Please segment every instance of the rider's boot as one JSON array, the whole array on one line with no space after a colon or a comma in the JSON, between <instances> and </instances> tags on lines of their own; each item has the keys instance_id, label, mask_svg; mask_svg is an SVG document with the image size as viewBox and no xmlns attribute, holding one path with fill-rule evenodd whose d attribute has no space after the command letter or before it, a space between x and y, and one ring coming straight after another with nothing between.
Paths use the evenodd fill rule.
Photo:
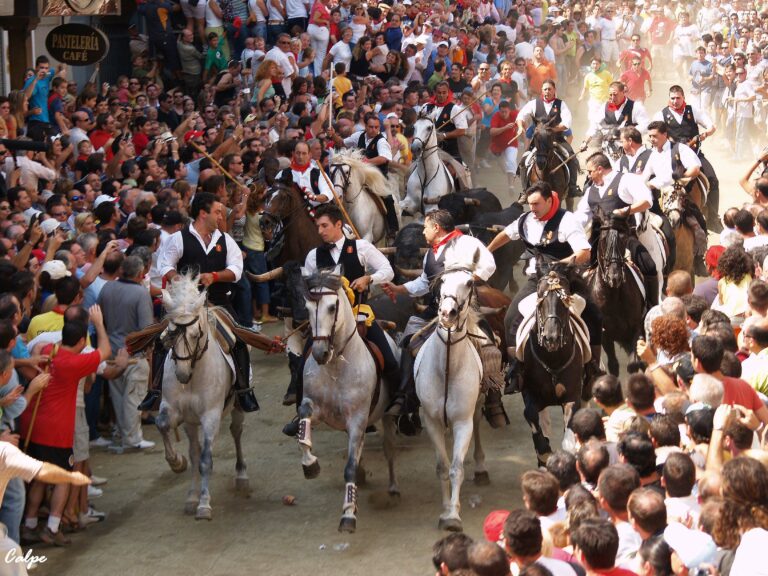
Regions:
<instances>
[{"instance_id":1,"label":"rider's boot","mask_svg":"<svg viewBox=\"0 0 768 576\"><path fill-rule=\"evenodd\" d=\"M592 384L596 378L605 374L605 372L600 366L602 350L602 345L590 345L591 355L591 360L585 365L584 378L582 390L582 400L587 401L591 399L592 395Z\"/></svg>"},{"instance_id":2,"label":"rider's boot","mask_svg":"<svg viewBox=\"0 0 768 576\"><path fill-rule=\"evenodd\" d=\"M388 416L399 417L409 412L415 396L415 383L413 371L415 359L406 345L402 351L400 369L400 380L398 388L391 403L385 412Z\"/></svg>"},{"instance_id":3,"label":"rider's boot","mask_svg":"<svg viewBox=\"0 0 768 576\"><path fill-rule=\"evenodd\" d=\"M521 381L522 369L522 363L517 360L514 346L510 346L507 348L508 354L508 368L505 377L506 387L505 385L504 395L510 395L518 393L522 391Z\"/></svg>"},{"instance_id":4,"label":"rider's boot","mask_svg":"<svg viewBox=\"0 0 768 576\"><path fill-rule=\"evenodd\" d=\"M484 416L492 428L500 428L510 424L510 421L505 411L502 401L502 395L500 390L492 389L486 392L486 396L483 411Z\"/></svg>"},{"instance_id":5,"label":"rider's boot","mask_svg":"<svg viewBox=\"0 0 768 576\"><path fill-rule=\"evenodd\" d=\"M253 412L259 410L259 406L254 393L253 389L250 385L250 357L247 345L238 339L232 349L232 356L235 366L236 377L235 380L235 392L237 405L245 412Z\"/></svg>"},{"instance_id":6,"label":"rider's boot","mask_svg":"<svg viewBox=\"0 0 768 576\"><path fill-rule=\"evenodd\" d=\"M568 196L570 198L578 197L583 195L583 191L579 188L577 180L580 167L579 164L578 158L574 157L567 162L567 164L569 171Z\"/></svg>"},{"instance_id":7,"label":"rider's boot","mask_svg":"<svg viewBox=\"0 0 768 576\"><path fill-rule=\"evenodd\" d=\"M386 211L386 220L388 229L387 238L393 240L394 240L399 229L399 224L398 217L395 205L394 199L391 195L382 198Z\"/></svg>"},{"instance_id":8,"label":"rider's boot","mask_svg":"<svg viewBox=\"0 0 768 576\"><path fill-rule=\"evenodd\" d=\"M162 393L162 386L164 371L164 365L167 352L159 337L155 342L152 357L152 381L145 397L136 409L142 412L146 412L156 410L161 399Z\"/></svg>"},{"instance_id":9,"label":"rider's boot","mask_svg":"<svg viewBox=\"0 0 768 576\"><path fill-rule=\"evenodd\" d=\"M658 275L654 273L655 274L647 274L643 276L644 286L646 294L646 306L648 310L659 304L658 298L659 290Z\"/></svg>"},{"instance_id":10,"label":"rider's boot","mask_svg":"<svg viewBox=\"0 0 768 576\"><path fill-rule=\"evenodd\" d=\"M298 400L298 392L299 380L301 377L302 364L303 364L301 356L289 352L288 357L290 376L290 380L288 388L283 398L282 403L285 406L297 404Z\"/></svg>"}]
</instances>

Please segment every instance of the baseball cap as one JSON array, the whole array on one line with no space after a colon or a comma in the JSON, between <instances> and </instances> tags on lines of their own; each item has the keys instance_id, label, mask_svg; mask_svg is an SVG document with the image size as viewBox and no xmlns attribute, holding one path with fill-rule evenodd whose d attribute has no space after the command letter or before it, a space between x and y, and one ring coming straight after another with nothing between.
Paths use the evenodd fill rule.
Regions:
<instances>
[{"instance_id":1,"label":"baseball cap","mask_svg":"<svg viewBox=\"0 0 768 576\"><path fill-rule=\"evenodd\" d=\"M398 115L394 112L391 112L386 115L385 119L395 119L399 120L399 119Z\"/></svg>"},{"instance_id":2,"label":"baseball cap","mask_svg":"<svg viewBox=\"0 0 768 576\"><path fill-rule=\"evenodd\" d=\"M57 280L71 275L62 261L58 260L50 260L43 265L40 272L47 272L52 280Z\"/></svg>"},{"instance_id":3,"label":"baseball cap","mask_svg":"<svg viewBox=\"0 0 768 576\"><path fill-rule=\"evenodd\" d=\"M117 198L104 194L100 194L95 200L93 205L95 209L96 208L101 204L105 202L113 202L113 203L117 201Z\"/></svg>"},{"instance_id":4,"label":"baseball cap","mask_svg":"<svg viewBox=\"0 0 768 576\"><path fill-rule=\"evenodd\" d=\"M676 553L685 566L690 570L694 570L702 564L714 562L717 551L717 547L709 534L696 530L692 530L680 523L674 522L667 526L664 532L664 539L672 550Z\"/></svg>"},{"instance_id":5,"label":"baseball cap","mask_svg":"<svg viewBox=\"0 0 768 576\"><path fill-rule=\"evenodd\" d=\"M689 386L695 374L695 371L691 360L690 355L685 355L676 362L673 365L676 375L678 376Z\"/></svg>"},{"instance_id":6,"label":"baseball cap","mask_svg":"<svg viewBox=\"0 0 768 576\"><path fill-rule=\"evenodd\" d=\"M40 225L43 232L46 236L51 234L60 226L60 222L54 218L49 218L49 219L42 221Z\"/></svg>"},{"instance_id":7,"label":"baseball cap","mask_svg":"<svg viewBox=\"0 0 768 576\"><path fill-rule=\"evenodd\" d=\"M449 47L449 43L445 41L442 41L437 44L438 47L444 46L442 47Z\"/></svg>"},{"instance_id":8,"label":"baseball cap","mask_svg":"<svg viewBox=\"0 0 768 576\"><path fill-rule=\"evenodd\" d=\"M196 131L192 130L185 133L183 138L185 143L187 143L191 140L195 138L199 138L203 136L204 135L203 131Z\"/></svg>"},{"instance_id":9,"label":"baseball cap","mask_svg":"<svg viewBox=\"0 0 768 576\"><path fill-rule=\"evenodd\" d=\"M485 538L490 542L496 543L501 539L505 522L510 513L508 510L494 510L487 515L483 523L483 530Z\"/></svg>"}]
</instances>

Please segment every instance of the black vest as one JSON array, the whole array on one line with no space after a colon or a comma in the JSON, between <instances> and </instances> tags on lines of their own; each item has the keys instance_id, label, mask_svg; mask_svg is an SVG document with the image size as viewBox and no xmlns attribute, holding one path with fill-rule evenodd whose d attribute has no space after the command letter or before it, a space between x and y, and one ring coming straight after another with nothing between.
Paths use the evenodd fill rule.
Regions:
<instances>
[{"instance_id":1,"label":"black vest","mask_svg":"<svg viewBox=\"0 0 768 576\"><path fill-rule=\"evenodd\" d=\"M375 158L379 156L378 149L378 141L385 137L381 134L372 139L368 146L365 145L365 139L366 135L363 131L358 141L358 148L364 149L365 158L370 159ZM386 177L388 174L388 162L381 165L376 166L382 173Z\"/></svg>"},{"instance_id":2,"label":"black vest","mask_svg":"<svg viewBox=\"0 0 768 576\"><path fill-rule=\"evenodd\" d=\"M553 259L560 260L572 255L573 251L569 243L559 241L558 234L559 226L566 212L564 208L559 208L551 219L546 222L541 238L537 244L530 242L525 235L525 223L532 213L528 212L519 218L518 223L518 234L529 252L534 255L542 255Z\"/></svg>"},{"instance_id":3,"label":"black vest","mask_svg":"<svg viewBox=\"0 0 768 576\"><path fill-rule=\"evenodd\" d=\"M356 241L346 238L342 247L338 262L335 263L330 253L330 248L325 245L319 246L316 250L316 264L318 268L332 268L338 264L342 264L342 274L351 282L365 275L365 269L361 264L359 259L356 245Z\"/></svg>"},{"instance_id":4,"label":"black vest","mask_svg":"<svg viewBox=\"0 0 768 576\"><path fill-rule=\"evenodd\" d=\"M685 167L682 163L679 150L680 144L678 143L673 143L671 146L671 154L670 156L672 173L674 178L681 178L685 171Z\"/></svg>"},{"instance_id":5,"label":"black vest","mask_svg":"<svg viewBox=\"0 0 768 576\"><path fill-rule=\"evenodd\" d=\"M547 113L542 99L537 97L535 105L535 113L533 119L534 124L537 125L542 122L548 122L552 121L551 124L555 126L562 123L560 111L562 106L562 100L556 98L553 103L549 113Z\"/></svg>"},{"instance_id":6,"label":"black vest","mask_svg":"<svg viewBox=\"0 0 768 576\"><path fill-rule=\"evenodd\" d=\"M669 107L665 107L662 111L663 120L667 124L668 130L668 137L674 142L681 142L686 144L694 138L699 135L699 128L694 118L691 106L687 104L684 109L681 122L677 121ZM696 150L697 146L695 142L691 147Z\"/></svg>"},{"instance_id":7,"label":"black vest","mask_svg":"<svg viewBox=\"0 0 768 576\"><path fill-rule=\"evenodd\" d=\"M653 151L652 149L646 149L637 156L631 168L629 165L629 158L625 155L622 156L619 163L620 170L625 173L642 174L647 162Z\"/></svg>"},{"instance_id":8,"label":"black vest","mask_svg":"<svg viewBox=\"0 0 768 576\"><path fill-rule=\"evenodd\" d=\"M604 121L607 126L635 126L638 124L633 121L633 116L634 101L627 98L618 120L614 112L609 111L607 103L605 107Z\"/></svg>"},{"instance_id":9,"label":"black vest","mask_svg":"<svg viewBox=\"0 0 768 576\"><path fill-rule=\"evenodd\" d=\"M445 105L435 122L436 127L442 127L440 131L447 132L451 132L457 129L451 118L452 110L455 103L452 102ZM458 146L458 138L444 139L439 145L440 148L458 160L461 160L461 158ZM433 110L439 106L435 104L430 106L429 110Z\"/></svg>"},{"instance_id":10,"label":"black vest","mask_svg":"<svg viewBox=\"0 0 768 576\"><path fill-rule=\"evenodd\" d=\"M214 248L207 254L197 238L190 231L191 224L181 230L181 234L183 242L183 253L176 266L177 271L181 274L192 272L201 274L221 271L227 268L227 248L225 234L221 235ZM224 282L217 282L210 285L208 289L208 298L213 305L223 306L229 305L228 293L233 289L232 283Z\"/></svg>"},{"instance_id":11,"label":"black vest","mask_svg":"<svg viewBox=\"0 0 768 576\"><path fill-rule=\"evenodd\" d=\"M310 169L310 184L312 191L316 196L320 194L319 186L320 172L318 168L314 167ZM276 178L277 179L282 181L293 182L292 168L287 168L279 173Z\"/></svg>"},{"instance_id":12,"label":"black vest","mask_svg":"<svg viewBox=\"0 0 768 576\"><path fill-rule=\"evenodd\" d=\"M615 210L630 206L620 198L618 194L618 190L620 182L624 174L619 172L613 179L608 186L603 196L600 197L597 186L593 185L589 188L588 195L588 203L595 217L597 214L598 207L601 208L604 214L609 215Z\"/></svg>"}]
</instances>

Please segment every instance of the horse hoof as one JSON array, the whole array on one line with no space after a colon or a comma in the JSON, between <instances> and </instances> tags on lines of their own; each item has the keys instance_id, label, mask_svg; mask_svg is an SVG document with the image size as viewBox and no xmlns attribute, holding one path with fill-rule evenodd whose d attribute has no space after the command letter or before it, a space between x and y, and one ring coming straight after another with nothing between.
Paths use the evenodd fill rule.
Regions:
<instances>
[{"instance_id":1,"label":"horse hoof","mask_svg":"<svg viewBox=\"0 0 768 576\"><path fill-rule=\"evenodd\" d=\"M198 502L197 500L192 500L185 503L184 510L185 515L192 515L196 513Z\"/></svg>"},{"instance_id":2,"label":"horse hoof","mask_svg":"<svg viewBox=\"0 0 768 576\"><path fill-rule=\"evenodd\" d=\"M474 481L475 485L482 486L486 486L490 484L490 479L488 471L476 471L474 475Z\"/></svg>"},{"instance_id":3,"label":"horse hoof","mask_svg":"<svg viewBox=\"0 0 768 576\"><path fill-rule=\"evenodd\" d=\"M367 477L366 470L362 466L358 465L356 472L356 485L361 486L367 484Z\"/></svg>"},{"instance_id":4,"label":"horse hoof","mask_svg":"<svg viewBox=\"0 0 768 576\"><path fill-rule=\"evenodd\" d=\"M320 468L319 461L317 460L309 466L302 465L304 475L306 479L312 479L317 478L320 472Z\"/></svg>"},{"instance_id":5,"label":"horse hoof","mask_svg":"<svg viewBox=\"0 0 768 576\"><path fill-rule=\"evenodd\" d=\"M178 474L182 473L187 470L188 465L188 461L184 455L180 455L176 461L172 463L169 462L169 466L173 472Z\"/></svg>"},{"instance_id":6,"label":"horse hoof","mask_svg":"<svg viewBox=\"0 0 768 576\"><path fill-rule=\"evenodd\" d=\"M456 518L440 518L438 528L440 530L452 532L463 532L463 526L461 520Z\"/></svg>"},{"instance_id":7,"label":"horse hoof","mask_svg":"<svg viewBox=\"0 0 768 576\"><path fill-rule=\"evenodd\" d=\"M235 490L238 492L246 493L250 492L249 478L235 478Z\"/></svg>"},{"instance_id":8,"label":"horse hoof","mask_svg":"<svg viewBox=\"0 0 768 576\"><path fill-rule=\"evenodd\" d=\"M356 518L352 517L342 517L339 525L338 532L354 533L356 530Z\"/></svg>"},{"instance_id":9,"label":"horse hoof","mask_svg":"<svg viewBox=\"0 0 768 576\"><path fill-rule=\"evenodd\" d=\"M197 520L212 520L212 510L210 506L198 506L196 511L195 518Z\"/></svg>"}]
</instances>

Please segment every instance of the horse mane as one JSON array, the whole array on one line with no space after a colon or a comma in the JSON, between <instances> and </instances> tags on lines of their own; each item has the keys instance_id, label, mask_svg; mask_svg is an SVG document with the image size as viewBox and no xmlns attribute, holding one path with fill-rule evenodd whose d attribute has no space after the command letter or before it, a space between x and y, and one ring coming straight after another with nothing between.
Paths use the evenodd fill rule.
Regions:
<instances>
[{"instance_id":1,"label":"horse mane","mask_svg":"<svg viewBox=\"0 0 768 576\"><path fill-rule=\"evenodd\" d=\"M187 273L182 275L178 275L171 281L166 290L169 297L164 299L164 305L169 318L173 321L173 319L181 316L193 314L198 314L201 307L201 293L198 288L198 276L192 273Z\"/></svg>"},{"instance_id":2,"label":"horse mane","mask_svg":"<svg viewBox=\"0 0 768 576\"><path fill-rule=\"evenodd\" d=\"M310 276L304 278L304 284L307 292L317 289L322 289L331 290L335 292L341 288L342 284L342 276L334 272L335 268L323 268L318 270Z\"/></svg>"},{"instance_id":3,"label":"horse mane","mask_svg":"<svg viewBox=\"0 0 768 576\"><path fill-rule=\"evenodd\" d=\"M377 167L364 162L364 151L357 149L344 149L334 152L332 164L347 164L352 169L359 171L363 176L363 186L378 196L385 197L390 195L390 191L388 188L388 181Z\"/></svg>"}]
</instances>

